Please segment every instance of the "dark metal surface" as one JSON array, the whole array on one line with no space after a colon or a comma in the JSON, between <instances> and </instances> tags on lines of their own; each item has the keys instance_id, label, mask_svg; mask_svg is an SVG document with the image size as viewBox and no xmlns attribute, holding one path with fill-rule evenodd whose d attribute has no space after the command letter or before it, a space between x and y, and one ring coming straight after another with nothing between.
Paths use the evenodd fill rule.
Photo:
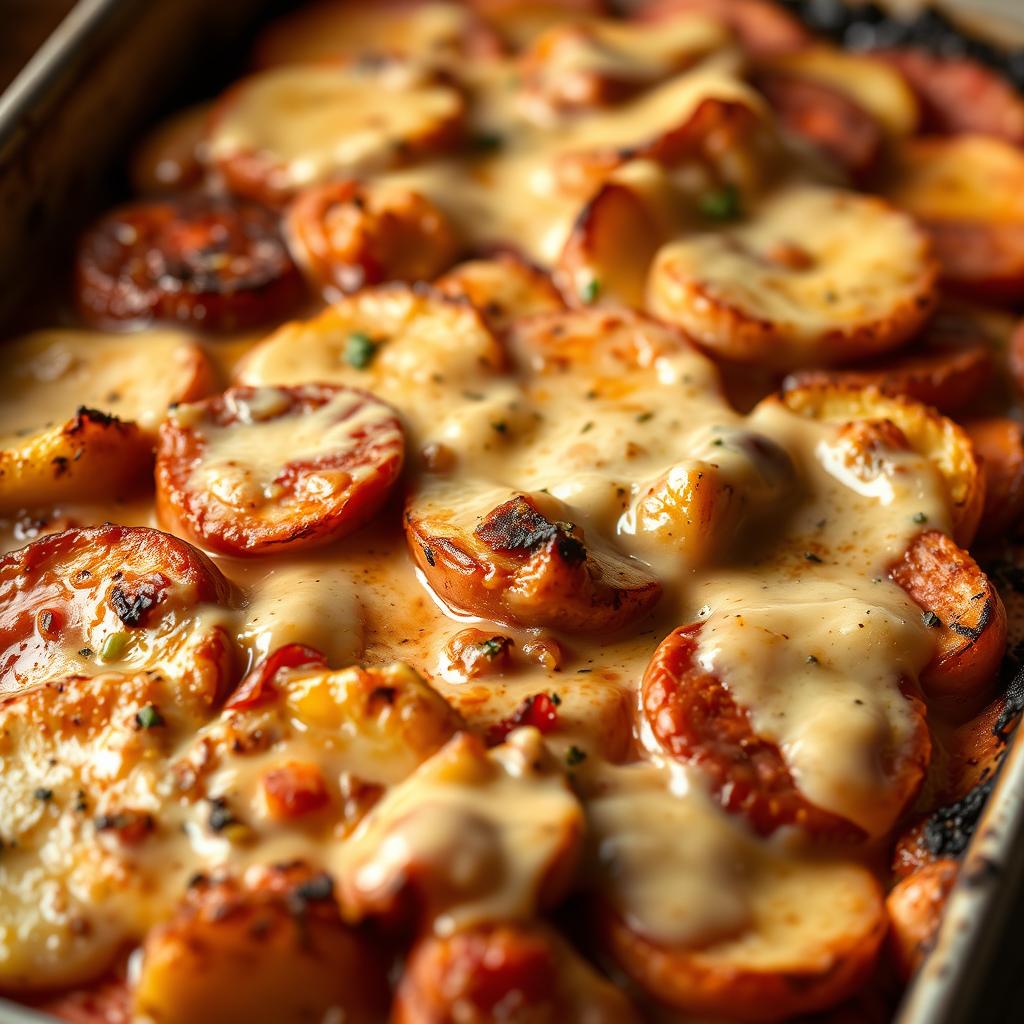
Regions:
<instances>
[{"instance_id":1,"label":"dark metal surface","mask_svg":"<svg viewBox=\"0 0 1024 1024\"><path fill-rule=\"evenodd\" d=\"M16 305L59 267L77 228L96 211L100 196L112 194L117 159L139 128L161 110L173 92L180 99L194 99L202 90L213 91L241 69L250 30L273 2L264 0L82 0L0 99L0 277L0 335L9 333ZM968 853L933 955L908 992L896 1024L1007 1024L1024 1020L1024 942L1016 943L1010 930L1022 908L1020 894L1024 871L1024 730L1017 738ZM0 1024L35 1024L49 1019L0 999ZM1024 0L1009 0L1009 9L1024 20Z\"/></svg>"}]
</instances>

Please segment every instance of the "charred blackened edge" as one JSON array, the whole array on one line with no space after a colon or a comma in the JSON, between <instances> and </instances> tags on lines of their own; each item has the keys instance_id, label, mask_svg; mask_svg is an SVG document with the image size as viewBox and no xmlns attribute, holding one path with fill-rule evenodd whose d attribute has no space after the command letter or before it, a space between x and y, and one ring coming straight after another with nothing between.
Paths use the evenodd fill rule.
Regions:
<instances>
[{"instance_id":1,"label":"charred blackened edge","mask_svg":"<svg viewBox=\"0 0 1024 1024\"><path fill-rule=\"evenodd\" d=\"M814 31L839 43L845 48L862 51L898 47L911 47L925 50L937 56L971 58L1004 76L1018 89L1024 91L1024 48L1010 49L978 37L961 27L939 7L929 5L912 14L901 16L876 2L847 3L842 0L775 0Z\"/></svg>"}]
</instances>

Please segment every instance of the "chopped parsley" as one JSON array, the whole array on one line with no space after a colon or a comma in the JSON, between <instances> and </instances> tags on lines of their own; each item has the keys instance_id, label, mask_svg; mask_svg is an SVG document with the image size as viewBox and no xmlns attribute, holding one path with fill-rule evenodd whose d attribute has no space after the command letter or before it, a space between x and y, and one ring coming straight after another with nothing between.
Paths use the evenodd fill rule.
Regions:
<instances>
[{"instance_id":1,"label":"chopped parsley","mask_svg":"<svg viewBox=\"0 0 1024 1024\"><path fill-rule=\"evenodd\" d=\"M506 648L507 644L506 638L499 636L494 636L482 641L479 646L485 656L491 659L499 657Z\"/></svg>"},{"instance_id":2,"label":"chopped parsley","mask_svg":"<svg viewBox=\"0 0 1024 1024\"><path fill-rule=\"evenodd\" d=\"M123 655L127 647L130 638L128 633L124 631L120 631L111 634L105 639L100 652L100 656L103 661L118 661Z\"/></svg>"},{"instance_id":3,"label":"chopped parsley","mask_svg":"<svg viewBox=\"0 0 1024 1024\"><path fill-rule=\"evenodd\" d=\"M591 278L579 286L579 297L584 304L590 305L597 301L601 292L601 282L596 278Z\"/></svg>"},{"instance_id":4,"label":"chopped parsley","mask_svg":"<svg viewBox=\"0 0 1024 1024\"><path fill-rule=\"evenodd\" d=\"M39 787L34 792L35 798L43 802L49 802L53 797L54 793L51 788L43 787Z\"/></svg>"},{"instance_id":5,"label":"chopped parsley","mask_svg":"<svg viewBox=\"0 0 1024 1024\"><path fill-rule=\"evenodd\" d=\"M560 695L556 692L552 691L550 694L550 698L552 702L556 707L561 705L562 701Z\"/></svg>"},{"instance_id":6,"label":"chopped parsley","mask_svg":"<svg viewBox=\"0 0 1024 1024\"><path fill-rule=\"evenodd\" d=\"M913 517L913 522L917 524L922 524L927 523L928 519L927 515L923 512L919 512L915 513Z\"/></svg>"},{"instance_id":7,"label":"chopped parsley","mask_svg":"<svg viewBox=\"0 0 1024 1024\"><path fill-rule=\"evenodd\" d=\"M740 193L734 184L729 183L701 195L698 200L698 208L703 215L714 220L725 221L734 219L741 213Z\"/></svg>"},{"instance_id":8,"label":"chopped parsley","mask_svg":"<svg viewBox=\"0 0 1024 1024\"><path fill-rule=\"evenodd\" d=\"M804 553L804 557L806 561L813 563L819 564L823 563L823 559L815 553L809 551Z\"/></svg>"},{"instance_id":9,"label":"chopped parsley","mask_svg":"<svg viewBox=\"0 0 1024 1024\"><path fill-rule=\"evenodd\" d=\"M136 713L135 717L135 721L137 728L146 730L161 727L166 724L165 720L155 705L148 705Z\"/></svg>"},{"instance_id":10,"label":"chopped parsley","mask_svg":"<svg viewBox=\"0 0 1024 1024\"><path fill-rule=\"evenodd\" d=\"M937 628L942 626L943 624L938 615L933 611L929 611L922 613L922 620L925 626L932 628Z\"/></svg>"},{"instance_id":11,"label":"chopped parsley","mask_svg":"<svg viewBox=\"0 0 1024 1024\"><path fill-rule=\"evenodd\" d=\"M348 364L357 369L366 369L372 361L379 346L369 335L360 331L354 331L348 335L344 352L344 359Z\"/></svg>"},{"instance_id":12,"label":"chopped parsley","mask_svg":"<svg viewBox=\"0 0 1024 1024\"><path fill-rule=\"evenodd\" d=\"M482 131L475 134L471 139L471 146L477 153L488 154L496 152L503 148L505 141L504 137L501 133L494 131Z\"/></svg>"},{"instance_id":13,"label":"chopped parsley","mask_svg":"<svg viewBox=\"0 0 1024 1024\"><path fill-rule=\"evenodd\" d=\"M575 745L570 745L566 755L566 765L571 768L580 765L587 757L587 753Z\"/></svg>"}]
</instances>

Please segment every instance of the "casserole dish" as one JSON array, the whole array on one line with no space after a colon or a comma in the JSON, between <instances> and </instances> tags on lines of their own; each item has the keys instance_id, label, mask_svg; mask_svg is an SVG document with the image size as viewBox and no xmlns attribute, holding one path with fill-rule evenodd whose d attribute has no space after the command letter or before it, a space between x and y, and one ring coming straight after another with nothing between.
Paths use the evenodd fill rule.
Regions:
<instances>
[{"instance_id":1,"label":"casserole dish","mask_svg":"<svg viewBox=\"0 0 1024 1024\"><path fill-rule=\"evenodd\" d=\"M125 96L117 84L127 79L153 81L157 91L174 76L177 53L188 51L201 20L204 37L215 40L220 30L206 22L202 4L166 6L108 2L83 5L29 68L0 106L0 199L10 227L0 242L0 264L11 281L25 280L26 255L52 246L53 230L68 231L68 209L62 199L73 194L76 206L99 182L105 149L113 153L146 112L135 107L141 95ZM975 996L970 986L977 959L984 955L1000 906L1000 894L1007 892L1020 872L1022 858L1013 845L1021 827L1022 759L1017 744L1006 765L968 853L934 954L910 990L900 1021L907 1023L964 1019ZM228 33L258 14L241 4L221 7ZM87 169L63 152L77 153L85 140L99 159ZM435 567L430 552L430 533L425 532L423 574ZM112 116L114 102L126 105L120 117ZM122 44L127 32L136 43L130 48ZM12 1021L28 1011L11 1008ZM102 75L87 72L99 63Z\"/></svg>"}]
</instances>

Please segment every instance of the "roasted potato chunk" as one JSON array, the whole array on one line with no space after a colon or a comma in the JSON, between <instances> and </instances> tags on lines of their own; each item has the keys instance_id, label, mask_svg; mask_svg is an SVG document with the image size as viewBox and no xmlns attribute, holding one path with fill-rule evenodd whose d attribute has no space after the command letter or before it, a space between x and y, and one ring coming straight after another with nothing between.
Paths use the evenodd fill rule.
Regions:
<instances>
[{"instance_id":1,"label":"roasted potato chunk","mask_svg":"<svg viewBox=\"0 0 1024 1024\"><path fill-rule=\"evenodd\" d=\"M934 304L936 271L927 241L911 220L879 199L808 184L784 188L763 201L735 226L669 243L656 256L648 282L647 302L653 313L682 328L713 355L729 360L769 365L780 369L842 362L899 347L921 327Z\"/></svg>"},{"instance_id":2,"label":"roasted potato chunk","mask_svg":"<svg viewBox=\"0 0 1024 1024\"><path fill-rule=\"evenodd\" d=\"M986 539L996 539L1018 532L1024 518L1024 434L1020 423L1005 417L993 417L967 421L964 426L980 464L985 481L985 498L979 526L979 535Z\"/></svg>"},{"instance_id":3,"label":"roasted potato chunk","mask_svg":"<svg viewBox=\"0 0 1024 1024\"><path fill-rule=\"evenodd\" d=\"M487 751L479 739L460 733L407 778L384 795L333 859L342 908L350 919L379 918L391 923L412 921L427 927L442 920L456 929L495 919L524 920L560 902L571 883L580 852L584 821L582 808L534 728L515 730L504 743Z\"/></svg>"},{"instance_id":4,"label":"roasted potato chunk","mask_svg":"<svg viewBox=\"0 0 1024 1024\"><path fill-rule=\"evenodd\" d=\"M922 336L898 352L843 368L798 370L786 377L783 387L788 390L808 385L839 385L857 387L875 387L887 394L903 395L948 414L954 413L981 397L990 383L993 373L992 345L981 328L954 316L943 316L941 312L925 329Z\"/></svg>"},{"instance_id":5,"label":"roasted potato chunk","mask_svg":"<svg viewBox=\"0 0 1024 1024\"><path fill-rule=\"evenodd\" d=\"M432 279L454 262L459 246L454 230L441 210L428 199L414 191L401 188L385 188L352 180L323 184L302 191L286 211L285 225L291 251L299 264L329 300L369 285L390 281L422 281Z\"/></svg>"},{"instance_id":6,"label":"roasted potato chunk","mask_svg":"<svg viewBox=\"0 0 1024 1024\"><path fill-rule=\"evenodd\" d=\"M929 234L946 282L969 297L1013 303L1024 288L1024 153L1006 141L977 135L964 135L951 138L931 137L905 140L898 149L895 167L885 195L896 205L913 215Z\"/></svg>"},{"instance_id":7,"label":"roasted potato chunk","mask_svg":"<svg viewBox=\"0 0 1024 1024\"><path fill-rule=\"evenodd\" d=\"M372 61L285 65L259 72L234 86L219 100L211 115L206 143L210 159L236 193L273 205L281 205L303 187L398 166L425 154L442 151L460 140L466 101L459 90L435 74L402 59Z\"/></svg>"},{"instance_id":8,"label":"roasted potato chunk","mask_svg":"<svg viewBox=\"0 0 1024 1024\"><path fill-rule=\"evenodd\" d=\"M951 511L954 538L961 544L970 543L976 532L984 501L984 481L968 437L961 427L917 402L902 397L884 395L873 387L861 388L838 385L798 387L783 394L782 400L790 410L806 417L825 421L873 424L883 428L895 441L897 447L904 446L929 459L941 475Z\"/></svg>"},{"instance_id":9,"label":"roasted potato chunk","mask_svg":"<svg viewBox=\"0 0 1024 1024\"><path fill-rule=\"evenodd\" d=\"M958 866L956 861L944 858L925 865L896 884L887 897L886 904L890 922L890 944L898 971L904 979L909 979L923 963L935 943L944 908L957 877Z\"/></svg>"},{"instance_id":10,"label":"roasted potato chunk","mask_svg":"<svg viewBox=\"0 0 1024 1024\"><path fill-rule=\"evenodd\" d=\"M391 1024L488 1024L499 1019L514 1024L634 1024L639 1018L623 992L596 972L556 932L544 925L497 924L470 929L448 937L426 936L413 949L398 986Z\"/></svg>"},{"instance_id":11,"label":"roasted potato chunk","mask_svg":"<svg viewBox=\"0 0 1024 1024\"><path fill-rule=\"evenodd\" d=\"M1005 648L1007 631L1006 614L1002 601L992 584L971 556L943 534L932 530L920 534L890 571L891 576L923 610L926 624L934 627L936 652L921 678L921 685L929 700L948 714L963 718L975 713L991 696Z\"/></svg>"},{"instance_id":12,"label":"roasted potato chunk","mask_svg":"<svg viewBox=\"0 0 1024 1024\"><path fill-rule=\"evenodd\" d=\"M565 307L562 298L547 273L510 252L460 263L435 281L435 286L442 294L457 298L465 298L480 312L495 331L504 332L517 319L539 313L558 311Z\"/></svg>"},{"instance_id":13,"label":"roasted potato chunk","mask_svg":"<svg viewBox=\"0 0 1024 1024\"><path fill-rule=\"evenodd\" d=\"M334 899L331 876L294 865L251 873L242 880L202 877L191 886L175 916L147 936L133 995L133 1015L160 1024L192 1024L204 1020L242 1024L267 1018L269 1012L280 1024L297 1024L336 1016L354 1024L379 1024L385 1014L389 996L384 955L373 948L368 936L357 933L343 922Z\"/></svg>"}]
</instances>

